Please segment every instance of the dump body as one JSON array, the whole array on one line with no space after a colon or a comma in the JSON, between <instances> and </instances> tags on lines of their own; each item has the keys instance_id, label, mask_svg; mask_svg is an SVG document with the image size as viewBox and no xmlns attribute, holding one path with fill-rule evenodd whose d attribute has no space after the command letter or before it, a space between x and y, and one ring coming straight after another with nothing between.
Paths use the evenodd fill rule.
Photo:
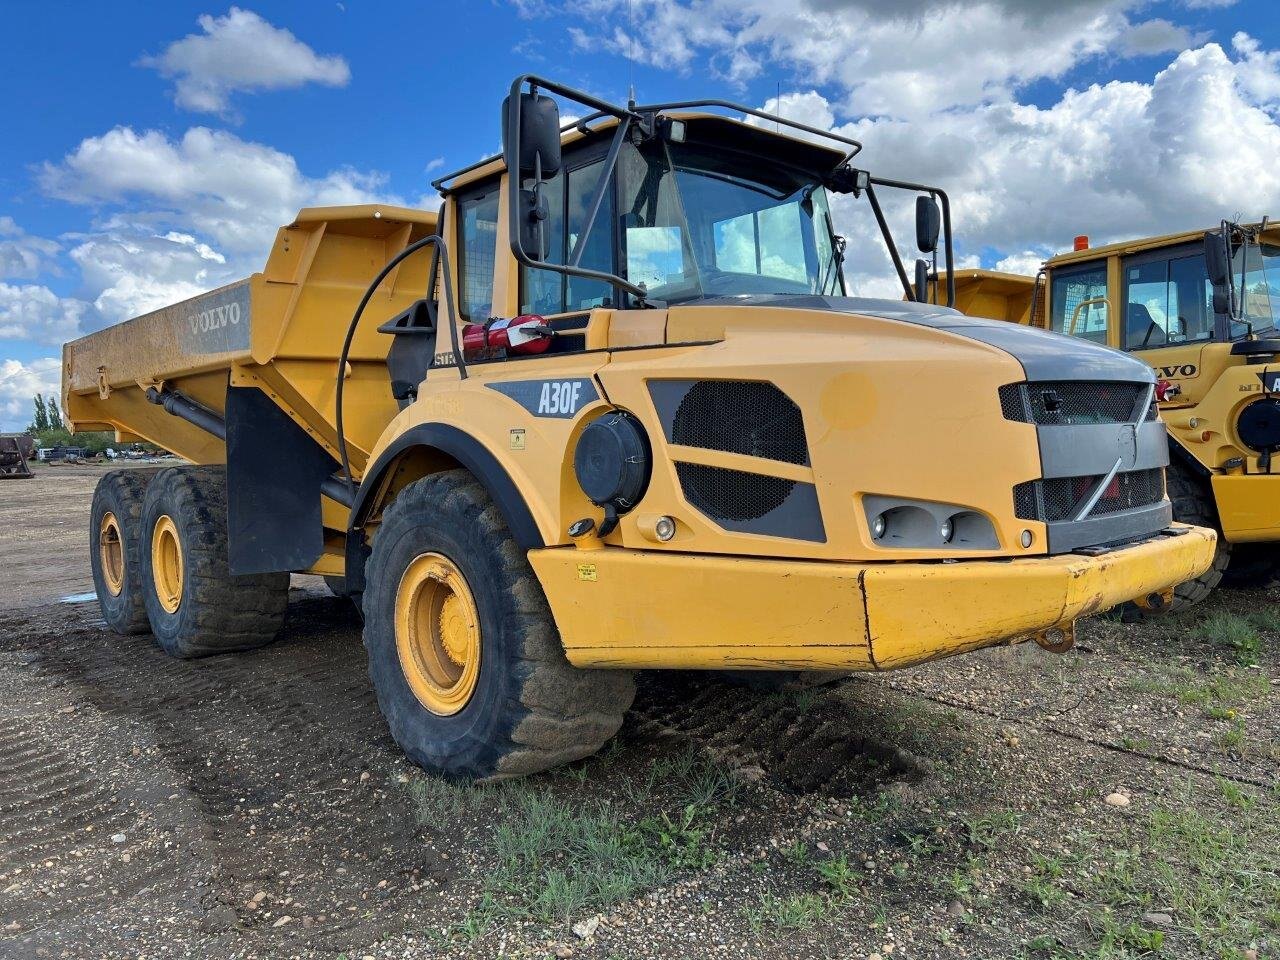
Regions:
<instances>
[{"instance_id":1,"label":"dump body","mask_svg":"<svg viewBox=\"0 0 1280 960\"><path fill-rule=\"evenodd\" d=\"M336 399L337 360L352 314L369 283L390 257L435 229L435 213L385 206L303 209L293 223L280 229L262 272L199 296L88 335L64 346L64 408L74 430L114 430L119 442L147 440L197 464L227 463L227 441L147 400L148 389L175 391L225 421L230 388L257 388L337 465ZM389 389L387 358L390 340L369 323L356 332L346 373L345 428L352 464L358 475L370 450L398 409ZM417 301L426 285L427 263L411 259L379 288L369 308L385 318ZM303 569L334 575L342 574L341 534L345 530L346 508L326 498L323 505L326 551ZM248 466L277 467L288 457L288 449L277 449L267 462Z\"/></svg>"}]
</instances>

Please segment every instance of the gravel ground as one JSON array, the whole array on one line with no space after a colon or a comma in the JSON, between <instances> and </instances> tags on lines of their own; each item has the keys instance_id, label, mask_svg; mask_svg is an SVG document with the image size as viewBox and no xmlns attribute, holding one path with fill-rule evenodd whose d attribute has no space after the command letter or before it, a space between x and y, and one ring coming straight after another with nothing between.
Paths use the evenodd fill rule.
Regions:
<instances>
[{"instance_id":1,"label":"gravel ground","mask_svg":"<svg viewBox=\"0 0 1280 960\"><path fill-rule=\"evenodd\" d=\"M577 957L598 960L683 957L856 958L1274 957L1280 934L1280 618L1277 591L1223 592L1193 615L1130 625L1100 619L1083 624L1076 649L1059 657L1025 646L983 652L893 674L853 678L825 688L764 695L699 675L647 675L619 738L599 756L545 776L481 789L444 783L406 764L388 737L368 687L356 613L309 578L296 578L289 623L279 642L258 652L191 663L169 660L145 637L119 638L105 631L94 603L56 601L89 588L83 537L95 468L60 468L0 487L0 544L5 560L0 602L0 957Z\"/></svg>"}]
</instances>

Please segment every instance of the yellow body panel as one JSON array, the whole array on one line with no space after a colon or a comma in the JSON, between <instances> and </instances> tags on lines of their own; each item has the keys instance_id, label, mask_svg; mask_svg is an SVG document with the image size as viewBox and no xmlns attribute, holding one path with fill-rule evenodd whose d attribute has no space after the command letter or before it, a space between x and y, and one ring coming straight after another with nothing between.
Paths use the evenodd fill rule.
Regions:
<instances>
[{"instance_id":1,"label":"yellow body panel","mask_svg":"<svg viewBox=\"0 0 1280 960\"><path fill-rule=\"evenodd\" d=\"M1215 475L1212 479L1212 486L1222 528L1222 535L1228 542L1241 543L1275 541L1280 533L1280 475L1264 476L1235 474L1231 475Z\"/></svg>"},{"instance_id":2,"label":"yellow body panel","mask_svg":"<svg viewBox=\"0 0 1280 960\"><path fill-rule=\"evenodd\" d=\"M698 556L639 550L558 548L532 551L528 556L549 600L570 662L585 667L860 670L896 668L1014 639L1100 611L1201 574L1212 560L1214 533L1203 528L1182 527L1187 532L1092 556L1069 555L1003 562L977 560L948 563L851 564Z\"/></svg>"}]
</instances>

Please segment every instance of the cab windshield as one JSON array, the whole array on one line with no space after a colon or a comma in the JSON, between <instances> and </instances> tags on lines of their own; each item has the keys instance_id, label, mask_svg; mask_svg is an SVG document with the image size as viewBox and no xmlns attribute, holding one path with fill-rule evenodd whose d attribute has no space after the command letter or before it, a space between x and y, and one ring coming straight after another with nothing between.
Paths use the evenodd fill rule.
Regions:
<instances>
[{"instance_id":1,"label":"cab windshield","mask_svg":"<svg viewBox=\"0 0 1280 960\"><path fill-rule=\"evenodd\" d=\"M839 243L834 236L826 191L810 174L755 159L748 163L723 151L707 152L691 145L654 141L639 147L627 146L621 158L621 206L623 275L655 299L671 302L709 296L744 294L842 294L844 290L839 261Z\"/></svg>"}]
</instances>

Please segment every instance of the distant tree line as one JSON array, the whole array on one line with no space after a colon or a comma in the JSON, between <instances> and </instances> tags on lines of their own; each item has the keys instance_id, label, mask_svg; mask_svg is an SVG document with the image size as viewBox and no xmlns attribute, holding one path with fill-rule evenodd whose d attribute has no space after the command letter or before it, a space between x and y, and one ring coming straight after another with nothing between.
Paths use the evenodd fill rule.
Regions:
<instances>
[{"instance_id":1,"label":"distant tree line","mask_svg":"<svg viewBox=\"0 0 1280 960\"><path fill-rule=\"evenodd\" d=\"M120 449L125 445L116 443L113 432L81 432L73 435L67 427L56 397L44 398L41 393L33 397L34 417L27 430L35 439L40 448L63 446L81 447L87 454L99 454L109 447ZM149 444L140 444L151 453L158 449Z\"/></svg>"}]
</instances>

